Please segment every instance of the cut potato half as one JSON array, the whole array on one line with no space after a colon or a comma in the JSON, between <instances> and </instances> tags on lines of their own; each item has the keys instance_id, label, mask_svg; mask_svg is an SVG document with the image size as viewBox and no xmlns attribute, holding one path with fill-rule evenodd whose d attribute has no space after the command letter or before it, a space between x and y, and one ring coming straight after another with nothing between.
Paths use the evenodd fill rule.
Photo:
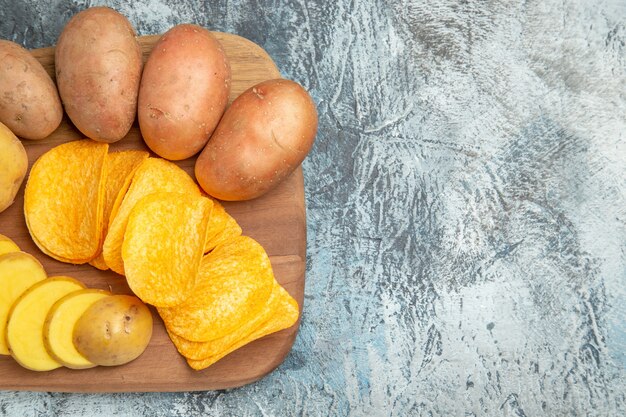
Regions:
<instances>
[{"instance_id":1,"label":"cut potato half","mask_svg":"<svg viewBox=\"0 0 626 417\"><path fill-rule=\"evenodd\" d=\"M108 291L97 289L84 289L69 293L60 299L50 308L45 321L43 329L43 337L45 347L50 355L61 364L69 368L76 369L84 369L94 367L96 365L80 354L74 345L73 340L73 333L75 324L85 311L97 301L102 299L111 295Z\"/></svg>"},{"instance_id":2,"label":"cut potato half","mask_svg":"<svg viewBox=\"0 0 626 417\"><path fill-rule=\"evenodd\" d=\"M11 307L14 303L29 287L38 282L46 279L46 273L40 263L32 256L23 252L11 252L0 256L0 354L5 355L10 355L5 336L7 319Z\"/></svg>"},{"instance_id":3,"label":"cut potato half","mask_svg":"<svg viewBox=\"0 0 626 417\"><path fill-rule=\"evenodd\" d=\"M47 371L62 367L60 363L50 356L45 347L43 340L43 327L48 312L54 303L64 296L72 292L83 289L84 285L75 279L68 277L51 277L37 283L24 292L14 303L9 313L6 331L6 340L11 354L16 361L25 368L37 371Z\"/></svg>"}]
</instances>

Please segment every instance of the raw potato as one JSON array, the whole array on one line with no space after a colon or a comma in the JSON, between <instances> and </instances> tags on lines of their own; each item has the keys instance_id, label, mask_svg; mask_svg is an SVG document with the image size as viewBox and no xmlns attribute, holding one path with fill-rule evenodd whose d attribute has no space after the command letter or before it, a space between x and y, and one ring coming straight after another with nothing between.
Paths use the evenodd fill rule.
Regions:
<instances>
[{"instance_id":1,"label":"raw potato","mask_svg":"<svg viewBox=\"0 0 626 417\"><path fill-rule=\"evenodd\" d=\"M67 24L60 35L55 52L56 77L62 101L69 118L83 134L94 140L110 143L118 141L128 133L136 115L137 99L142 67L142 55L133 27L123 15L107 7L93 7L76 14Z\"/></svg>"},{"instance_id":2,"label":"raw potato","mask_svg":"<svg viewBox=\"0 0 626 417\"><path fill-rule=\"evenodd\" d=\"M11 239L6 236L0 234L0 256L6 254L6 253L19 252L20 248Z\"/></svg>"},{"instance_id":3,"label":"raw potato","mask_svg":"<svg viewBox=\"0 0 626 417\"><path fill-rule=\"evenodd\" d=\"M204 146L217 125L228 102L231 84L231 73L229 63L220 43L209 31L197 25L184 24L176 26L163 35L154 47L146 63L141 82L138 103L138 115L141 132L146 144L157 154L167 159L174 160L185 159L199 152Z\"/></svg>"},{"instance_id":4,"label":"raw potato","mask_svg":"<svg viewBox=\"0 0 626 417\"><path fill-rule=\"evenodd\" d=\"M307 92L298 83L280 78L260 83L241 94L226 111L210 140L197 160L195 167L195 175L202 188L210 195L222 200L246 200L258 197L277 185L296 169L304 159L311 148L317 131L317 114L315 104Z\"/></svg>"},{"instance_id":5,"label":"raw potato","mask_svg":"<svg viewBox=\"0 0 626 417\"><path fill-rule=\"evenodd\" d=\"M137 297L126 295L114 295L98 301L91 305L79 319L75 326L73 340L77 350L86 358L97 365L112 366L128 363L141 355L149 343L152 333L152 316L150 310Z\"/></svg>"},{"instance_id":6,"label":"raw potato","mask_svg":"<svg viewBox=\"0 0 626 417\"><path fill-rule=\"evenodd\" d=\"M19 297L29 288L34 284L47 278L46 273L40 263L32 256L23 252L12 252L0 256L0 287L3 291L0 291L0 354L5 355L9 355L9 350L6 342L5 333L7 320L10 308Z\"/></svg>"},{"instance_id":7,"label":"raw potato","mask_svg":"<svg viewBox=\"0 0 626 417\"><path fill-rule=\"evenodd\" d=\"M28 158L25 150L20 140L4 124L0 123L0 213L12 204L23 181L28 168Z\"/></svg>"},{"instance_id":8,"label":"raw potato","mask_svg":"<svg viewBox=\"0 0 626 417\"><path fill-rule=\"evenodd\" d=\"M97 301L112 295L107 291L96 289L85 289L83 290L75 291L58 300L51 308L48 313L44 324L43 331L44 344L48 352L53 358L66 367L74 369L84 369L96 366L79 353L73 343L73 332L75 324L85 311Z\"/></svg>"},{"instance_id":9,"label":"raw potato","mask_svg":"<svg viewBox=\"0 0 626 417\"><path fill-rule=\"evenodd\" d=\"M25 139L37 140L47 137L58 127L62 119L63 111L60 99L55 84L38 60L27 50L15 43L5 40L0 40L0 122L4 123L17 135Z\"/></svg>"},{"instance_id":10,"label":"raw potato","mask_svg":"<svg viewBox=\"0 0 626 417\"><path fill-rule=\"evenodd\" d=\"M65 277L51 277L37 283L24 292L13 305L9 314L6 332L6 339L12 356L23 367L36 371L47 371L63 366L48 354L43 339L43 329L45 320L49 310L57 300L70 293L84 288L83 284L73 278Z\"/></svg>"}]
</instances>

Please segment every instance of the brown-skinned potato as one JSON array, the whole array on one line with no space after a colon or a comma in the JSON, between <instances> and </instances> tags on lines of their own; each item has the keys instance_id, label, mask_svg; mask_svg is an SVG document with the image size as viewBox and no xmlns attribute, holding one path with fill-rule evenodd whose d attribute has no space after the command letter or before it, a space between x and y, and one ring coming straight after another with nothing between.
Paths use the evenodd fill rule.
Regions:
<instances>
[{"instance_id":1,"label":"brown-skinned potato","mask_svg":"<svg viewBox=\"0 0 626 417\"><path fill-rule=\"evenodd\" d=\"M222 200L232 201L253 199L260 196L276 186L295 170L302 162L312 147L317 130L317 113L315 104L309 95L298 83L283 79L276 79L260 83L241 94L226 111L210 140L198 158L195 167L195 175L200 185L209 195Z\"/></svg>"},{"instance_id":2,"label":"brown-skinned potato","mask_svg":"<svg viewBox=\"0 0 626 417\"><path fill-rule=\"evenodd\" d=\"M37 140L45 138L55 130L61 122L63 114L61 103L55 84L40 63L28 50L13 42L5 40L0 40L0 122L4 123L14 134L24 139Z\"/></svg>"},{"instance_id":3,"label":"brown-skinned potato","mask_svg":"<svg viewBox=\"0 0 626 417\"><path fill-rule=\"evenodd\" d=\"M67 24L60 35L55 52L56 77L60 95L67 114L76 127L86 136L97 141L111 143L118 141L128 133L135 119L137 107L137 99L142 67L142 58L141 49L136 39L135 32L129 21L121 14L109 8L103 7L93 7L76 14Z\"/></svg>"},{"instance_id":4,"label":"brown-skinned potato","mask_svg":"<svg viewBox=\"0 0 626 417\"><path fill-rule=\"evenodd\" d=\"M138 102L138 118L142 135L149 148L161 157L172 160L180 160L185 159L197 153L203 148L220 119L228 102L231 84L231 74L229 62L219 41L207 30L199 26L190 24L182 24L171 29L162 36L154 47L146 63L142 77Z\"/></svg>"}]
</instances>

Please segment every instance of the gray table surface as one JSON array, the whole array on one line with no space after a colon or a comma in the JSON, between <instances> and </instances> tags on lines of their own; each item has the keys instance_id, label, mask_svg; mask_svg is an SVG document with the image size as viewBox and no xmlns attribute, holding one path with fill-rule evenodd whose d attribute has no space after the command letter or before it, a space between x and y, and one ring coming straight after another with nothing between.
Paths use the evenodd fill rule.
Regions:
<instances>
[{"instance_id":1,"label":"gray table surface","mask_svg":"<svg viewBox=\"0 0 626 417\"><path fill-rule=\"evenodd\" d=\"M0 416L90 416L289 415L454 416L625 415L626 409L626 4L625 0L465 1L252 1L236 0L51 1L17 2L0 0L0 36L32 48L52 45L69 17L89 5L105 3L127 15L140 34L161 33L178 23L191 22L246 37L266 48L286 77L297 80L310 90L319 107L320 127L315 147L304 164L308 218L307 284L302 328L290 356L275 372L259 382L239 389L218 392L81 395L0 391Z\"/></svg>"}]
</instances>

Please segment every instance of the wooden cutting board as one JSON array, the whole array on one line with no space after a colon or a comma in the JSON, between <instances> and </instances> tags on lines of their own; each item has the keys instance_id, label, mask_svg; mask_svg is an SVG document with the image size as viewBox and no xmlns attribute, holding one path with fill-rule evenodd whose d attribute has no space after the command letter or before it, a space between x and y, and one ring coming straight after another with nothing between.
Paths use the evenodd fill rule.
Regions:
<instances>
[{"instance_id":1,"label":"wooden cutting board","mask_svg":"<svg viewBox=\"0 0 626 417\"><path fill-rule=\"evenodd\" d=\"M48 372L35 372L21 368L10 356L0 356L0 389L73 392L180 391L224 389L243 385L259 379L273 370L282 362L290 350L295 338L299 324L256 341L230 354L204 371L193 371L178 353L166 334L162 321L153 308L154 328L152 340L143 355L129 364L116 367L98 367L86 370L72 370L63 368ZM306 223L302 171L299 167L291 177L265 196L251 201L224 203L225 208L240 223L244 234L252 237L263 245L270 257L276 278L297 301L302 309L305 273ZM49 276L68 275L79 279L89 287L107 289L115 293L131 293L124 278L110 271L104 272L87 265L73 265L61 263L43 254L32 241L25 224L23 213L23 185L13 205L0 215L0 233L9 236L25 251L35 256L43 265ZM252 85L265 80L280 77L279 71L267 53L257 45L239 36L215 32L230 60L232 71L232 89L230 101ZM61 143L84 138L66 118L60 127L49 137L40 141L23 141L31 166L42 153ZM110 150L146 149L136 124L124 139L111 146ZM31 51L54 78L54 47ZM139 37L145 60L160 35ZM177 164L193 176L194 157Z\"/></svg>"}]
</instances>

